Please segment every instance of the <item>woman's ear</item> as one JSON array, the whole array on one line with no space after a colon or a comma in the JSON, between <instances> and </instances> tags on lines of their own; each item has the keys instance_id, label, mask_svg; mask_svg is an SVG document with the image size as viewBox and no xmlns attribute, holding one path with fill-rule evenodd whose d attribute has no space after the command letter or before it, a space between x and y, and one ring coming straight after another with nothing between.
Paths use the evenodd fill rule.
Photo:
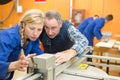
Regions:
<instances>
[{"instance_id":1,"label":"woman's ear","mask_svg":"<svg viewBox=\"0 0 120 80\"><path fill-rule=\"evenodd\" d=\"M20 21L20 27L23 28L24 24L24 22L22 21Z\"/></svg>"},{"instance_id":2,"label":"woman's ear","mask_svg":"<svg viewBox=\"0 0 120 80\"><path fill-rule=\"evenodd\" d=\"M22 27L23 29L26 25L23 21L22 23Z\"/></svg>"},{"instance_id":3,"label":"woman's ear","mask_svg":"<svg viewBox=\"0 0 120 80\"><path fill-rule=\"evenodd\" d=\"M22 25L23 29L25 26L24 22Z\"/></svg>"}]
</instances>

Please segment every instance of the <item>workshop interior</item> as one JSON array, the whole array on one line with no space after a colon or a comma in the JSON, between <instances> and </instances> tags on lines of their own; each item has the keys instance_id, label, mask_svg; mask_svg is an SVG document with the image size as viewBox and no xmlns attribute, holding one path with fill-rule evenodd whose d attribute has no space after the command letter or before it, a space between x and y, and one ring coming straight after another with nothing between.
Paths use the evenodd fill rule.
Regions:
<instances>
[{"instance_id":1,"label":"workshop interior","mask_svg":"<svg viewBox=\"0 0 120 80\"><path fill-rule=\"evenodd\" d=\"M81 24L86 18L96 15L95 14L99 15L99 17L104 17L108 14L112 14L114 18L112 21L104 25L104 26L101 30L103 35L109 39L106 41L100 41L95 38L94 39L94 45L93 47L89 46L84 51L82 56L78 58L77 56L73 58L68 61L58 65L55 65L55 56L51 54L47 53L33 57L34 58L29 59L29 65L25 72L15 71L15 73L12 80L120 80L120 27L119 29L120 21L120 4L119 6L120 0L0 0L0 31L10 28L18 23L21 17L27 10L35 8L38 9L42 10L44 13L49 10L55 10L59 12L64 20L67 20L73 24L76 29L80 23ZM91 58L92 62L87 61L87 58ZM87 55L88 52L92 52L92 55ZM44 46L40 46L43 50L44 50Z\"/></svg>"}]
</instances>

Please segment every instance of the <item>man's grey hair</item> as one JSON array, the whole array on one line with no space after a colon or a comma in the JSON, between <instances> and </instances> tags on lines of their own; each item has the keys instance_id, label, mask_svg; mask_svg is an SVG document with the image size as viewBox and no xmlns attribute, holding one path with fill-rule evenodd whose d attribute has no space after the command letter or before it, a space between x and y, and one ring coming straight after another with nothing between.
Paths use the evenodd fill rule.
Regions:
<instances>
[{"instance_id":1,"label":"man's grey hair","mask_svg":"<svg viewBox=\"0 0 120 80\"><path fill-rule=\"evenodd\" d=\"M45 15L46 20L47 19L51 19L55 18L59 24L62 20L60 13L54 10L50 10L46 12Z\"/></svg>"}]
</instances>

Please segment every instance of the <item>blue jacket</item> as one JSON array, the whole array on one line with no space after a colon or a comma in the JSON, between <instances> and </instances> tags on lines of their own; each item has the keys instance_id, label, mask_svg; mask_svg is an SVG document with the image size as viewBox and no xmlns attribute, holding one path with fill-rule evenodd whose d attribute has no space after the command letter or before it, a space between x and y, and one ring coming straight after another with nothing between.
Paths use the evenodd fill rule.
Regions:
<instances>
[{"instance_id":1,"label":"blue jacket","mask_svg":"<svg viewBox=\"0 0 120 80\"><path fill-rule=\"evenodd\" d=\"M0 33L0 80L11 80L13 76L13 73L15 72L11 72L9 77L6 79L6 76L8 72L8 68L11 62L18 60L19 56L20 56L21 44L20 45L21 41L19 31L19 27L17 24L16 26L2 31ZM41 49L39 47L39 42L38 40L34 41L30 41L29 39L28 43L29 44L23 47L25 55L27 55L31 53L36 53L38 55L43 53Z\"/></svg>"},{"instance_id":2,"label":"blue jacket","mask_svg":"<svg viewBox=\"0 0 120 80\"><path fill-rule=\"evenodd\" d=\"M87 25L93 21L93 19L94 18L90 17L86 19L79 24L78 27L77 27L80 32L83 33L84 29L88 26Z\"/></svg>"},{"instance_id":3,"label":"blue jacket","mask_svg":"<svg viewBox=\"0 0 120 80\"><path fill-rule=\"evenodd\" d=\"M83 33L87 38L89 42L89 46L93 46L94 45L93 42L95 36L99 41L101 39L102 35L101 30L103 27L105 23L105 19L104 18L100 18L98 19L97 19L91 22L85 29Z\"/></svg>"}]
</instances>

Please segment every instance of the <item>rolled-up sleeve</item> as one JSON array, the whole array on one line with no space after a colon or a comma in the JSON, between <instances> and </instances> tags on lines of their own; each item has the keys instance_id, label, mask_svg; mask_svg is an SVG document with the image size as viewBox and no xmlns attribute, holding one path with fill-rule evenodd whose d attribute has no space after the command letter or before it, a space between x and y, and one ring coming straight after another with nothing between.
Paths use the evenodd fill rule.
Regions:
<instances>
[{"instance_id":1,"label":"rolled-up sleeve","mask_svg":"<svg viewBox=\"0 0 120 80\"><path fill-rule=\"evenodd\" d=\"M83 51L87 48L88 44L88 41L86 37L82 34L80 33L82 32L78 32L80 31L73 26L70 26L68 30L68 35L69 33L70 40L74 42L74 46L73 44L72 49L76 50L78 53L78 55L83 53Z\"/></svg>"}]
</instances>

